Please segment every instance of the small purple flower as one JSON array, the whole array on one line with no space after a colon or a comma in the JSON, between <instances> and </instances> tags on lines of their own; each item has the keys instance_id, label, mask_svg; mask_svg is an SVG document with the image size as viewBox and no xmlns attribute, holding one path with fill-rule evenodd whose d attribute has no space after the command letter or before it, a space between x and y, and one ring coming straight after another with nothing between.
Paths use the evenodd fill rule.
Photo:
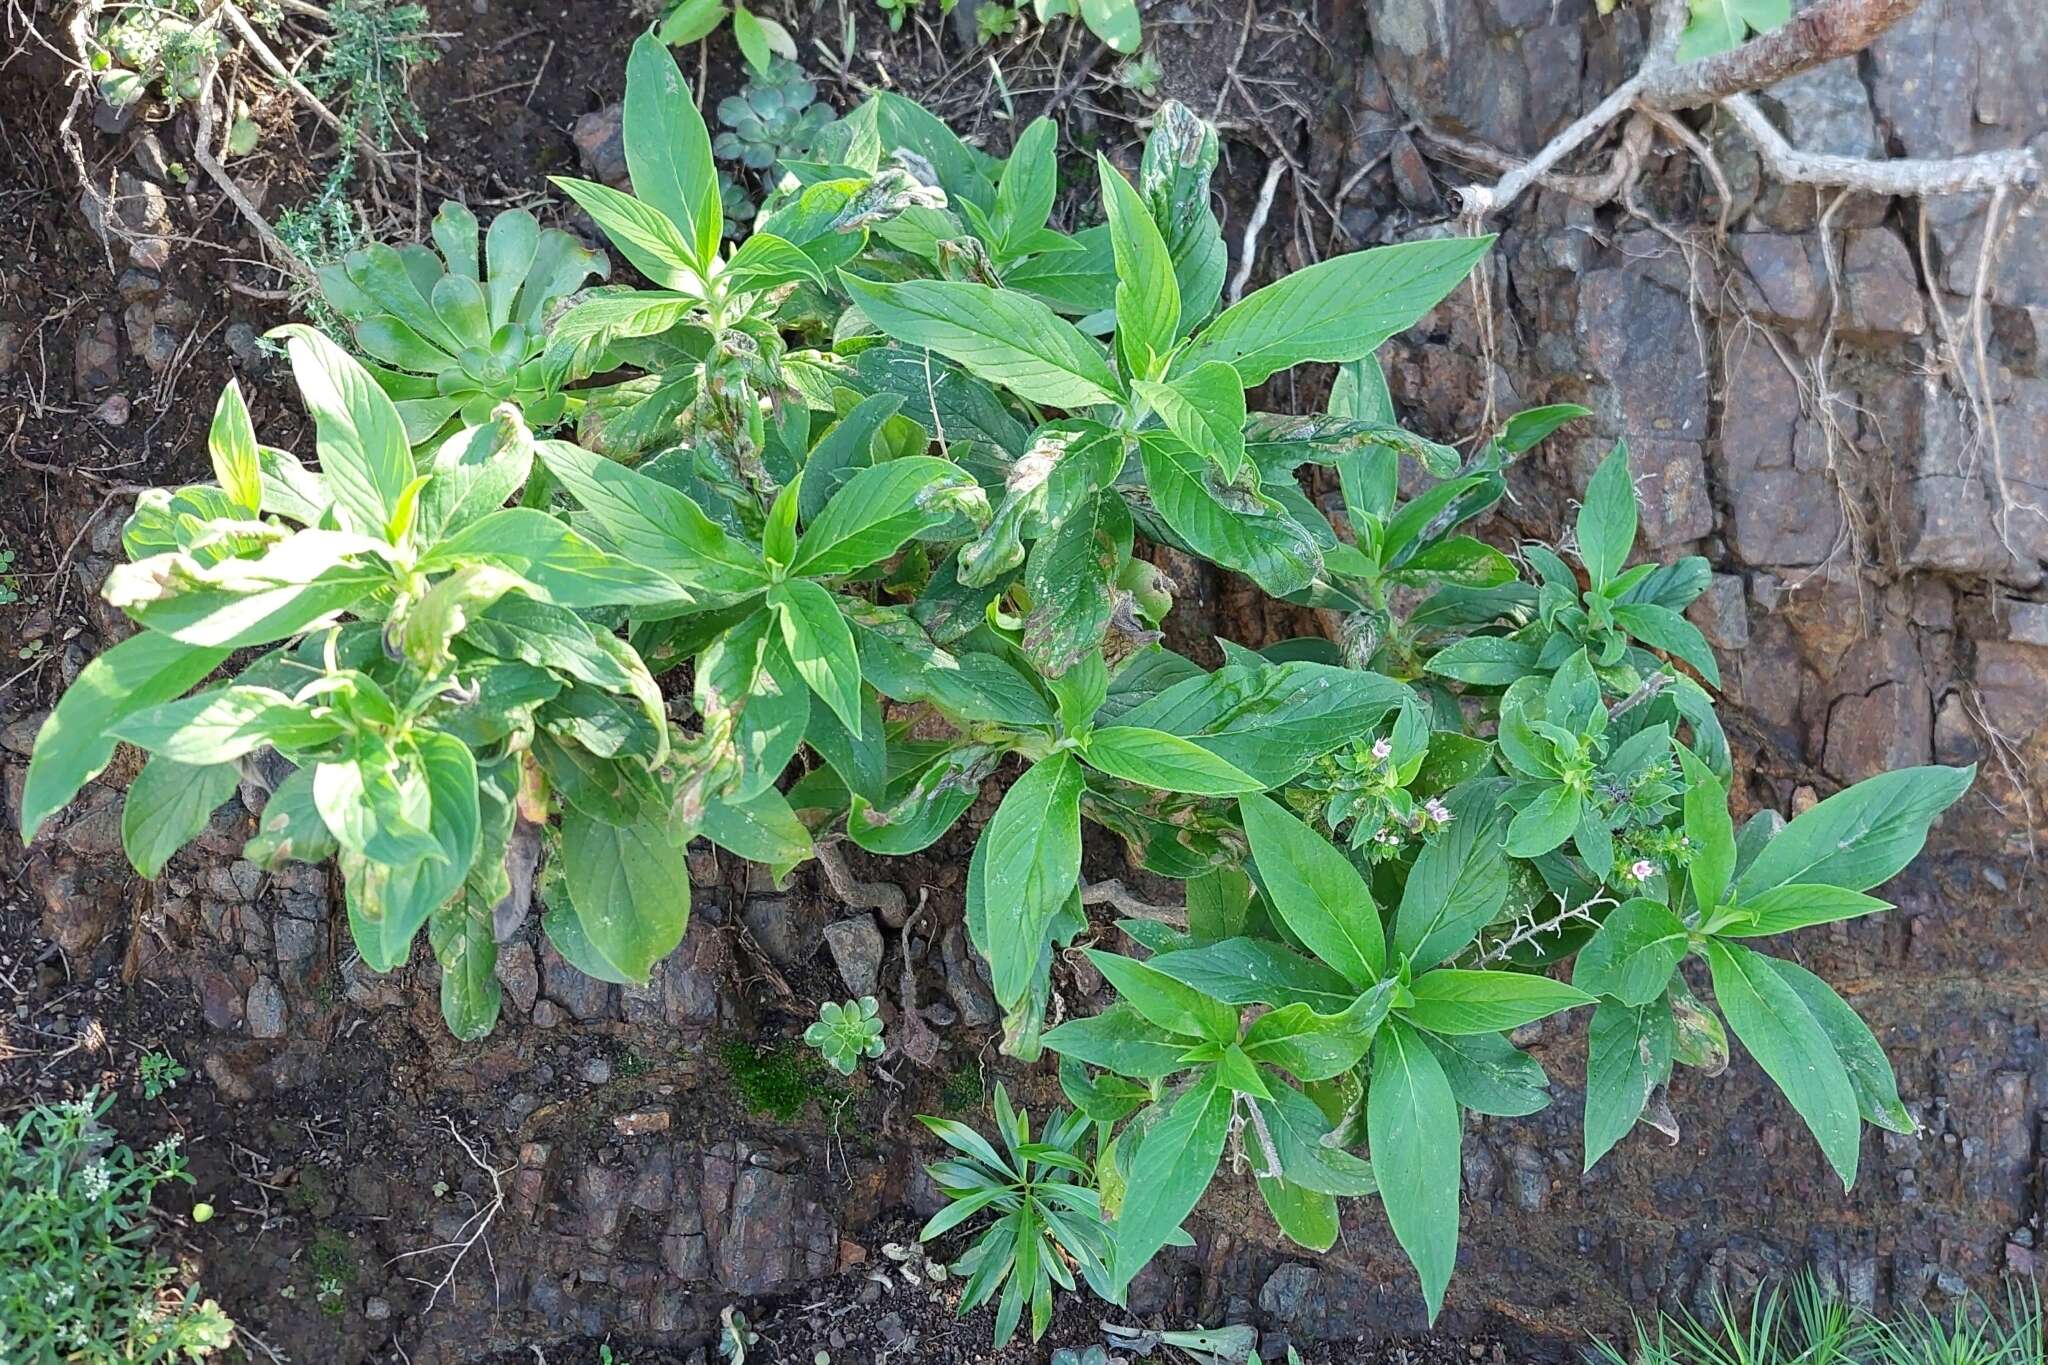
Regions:
<instances>
[{"instance_id":1,"label":"small purple flower","mask_svg":"<svg viewBox=\"0 0 2048 1365\"><path fill-rule=\"evenodd\" d=\"M1630 876L1637 881L1646 881L1656 873L1657 869L1655 864L1646 859L1639 859L1632 864L1629 870Z\"/></svg>"},{"instance_id":2,"label":"small purple flower","mask_svg":"<svg viewBox=\"0 0 2048 1365\"><path fill-rule=\"evenodd\" d=\"M1425 801L1423 811L1426 817L1438 826L1446 825L1453 819L1453 815L1439 798L1432 797Z\"/></svg>"},{"instance_id":3,"label":"small purple flower","mask_svg":"<svg viewBox=\"0 0 2048 1365\"><path fill-rule=\"evenodd\" d=\"M1371 751L1372 757L1379 761L1385 761L1391 756L1392 746L1389 738L1381 737L1374 742Z\"/></svg>"}]
</instances>

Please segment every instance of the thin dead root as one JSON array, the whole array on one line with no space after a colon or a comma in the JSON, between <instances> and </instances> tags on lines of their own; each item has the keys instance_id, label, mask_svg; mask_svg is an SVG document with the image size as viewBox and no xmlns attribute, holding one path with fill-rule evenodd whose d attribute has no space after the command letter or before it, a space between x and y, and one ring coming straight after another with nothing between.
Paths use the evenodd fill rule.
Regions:
<instances>
[{"instance_id":1,"label":"thin dead root","mask_svg":"<svg viewBox=\"0 0 2048 1365\"><path fill-rule=\"evenodd\" d=\"M440 1279L433 1281L407 1276L415 1283L429 1287L430 1294L421 1314L431 1312L441 1294L450 1288L462 1262L480 1244L492 1275L495 1302L502 1289L487 1238L489 1227L505 1203L502 1176L515 1168L509 1166L501 1170L488 1163L450 1118L443 1116L439 1124L456 1143L467 1160L488 1177L492 1188L490 1203L479 1206L459 1228L454 1239L437 1245L398 1253L385 1264L389 1267L410 1258L441 1253L453 1253Z\"/></svg>"}]
</instances>

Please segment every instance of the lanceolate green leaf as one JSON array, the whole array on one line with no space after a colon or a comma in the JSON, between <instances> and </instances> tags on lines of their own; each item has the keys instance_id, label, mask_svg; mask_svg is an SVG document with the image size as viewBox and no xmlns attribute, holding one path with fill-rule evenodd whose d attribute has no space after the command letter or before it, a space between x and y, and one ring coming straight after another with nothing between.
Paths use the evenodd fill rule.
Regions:
<instances>
[{"instance_id":1,"label":"lanceolate green leaf","mask_svg":"<svg viewBox=\"0 0 2048 1365\"><path fill-rule=\"evenodd\" d=\"M302 398L315 423L317 451L325 484L362 533L394 540L400 501L417 474L402 422L391 400L362 366L314 328L294 323L273 333L284 337Z\"/></svg>"},{"instance_id":2,"label":"lanceolate green leaf","mask_svg":"<svg viewBox=\"0 0 2048 1365\"><path fill-rule=\"evenodd\" d=\"M688 922L690 889L682 850L670 840L664 811L653 818L622 827L598 822L572 809L562 816L562 841L566 868L565 887L584 945L609 971L604 979L643 983L654 964L678 946Z\"/></svg>"},{"instance_id":3,"label":"lanceolate green leaf","mask_svg":"<svg viewBox=\"0 0 2048 1365\"><path fill-rule=\"evenodd\" d=\"M1351 253L1302 269L1242 299L1203 330L1176 364L1176 373L1216 360L1232 364L1247 385L1257 385L1275 373L1306 361L1344 362L1370 355L1383 341L1414 324L1463 280L1494 239L1485 236L1412 242Z\"/></svg>"},{"instance_id":4,"label":"lanceolate green leaf","mask_svg":"<svg viewBox=\"0 0 2048 1365\"><path fill-rule=\"evenodd\" d=\"M1824 800L1794 819L1766 846L1737 881L1737 900L1743 902L1769 889L1789 883L1826 883L1861 891L1877 885L1900 871L1922 849L1930 822L1963 794L1976 774L1974 767L1917 767L1878 775Z\"/></svg>"},{"instance_id":5,"label":"lanceolate green leaf","mask_svg":"<svg viewBox=\"0 0 2048 1365\"><path fill-rule=\"evenodd\" d=\"M725 594L760 590L768 579L761 557L709 519L690 498L670 486L566 442L542 440L534 449L547 469L598 522L622 555L642 566L659 571L687 585Z\"/></svg>"},{"instance_id":6,"label":"lanceolate green leaf","mask_svg":"<svg viewBox=\"0 0 2048 1365\"><path fill-rule=\"evenodd\" d=\"M1119 1293L1170 1239L1206 1190L1219 1163L1234 1104L1232 1092L1220 1086L1211 1074L1205 1074L1177 1099L1168 1115L1145 1132L1131 1167L1124 1204L1117 1221L1112 1283Z\"/></svg>"},{"instance_id":7,"label":"lanceolate green leaf","mask_svg":"<svg viewBox=\"0 0 2048 1365\"><path fill-rule=\"evenodd\" d=\"M860 667L851 632L832 595L814 582L798 579L778 584L768 595L769 604L778 611L783 642L796 669L814 694L827 705L856 739L861 735Z\"/></svg>"},{"instance_id":8,"label":"lanceolate green leaf","mask_svg":"<svg viewBox=\"0 0 2048 1365\"><path fill-rule=\"evenodd\" d=\"M1182 1059L1192 1040L1154 1024L1127 1002L1120 1002L1099 1014L1067 1021L1044 1034L1044 1045L1064 1056L1140 1080L1163 1078L1184 1070L1188 1064Z\"/></svg>"},{"instance_id":9,"label":"lanceolate green leaf","mask_svg":"<svg viewBox=\"0 0 2048 1365\"><path fill-rule=\"evenodd\" d=\"M1596 592L1619 574L1635 540L1638 524L1636 495L1630 472L1625 444L1618 444L1596 469L1578 514L1576 527L1580 554Z\"/></svg>"},{"instance_id":10,"label":"lanceolate green leaf","mask_svg":"<svg viewBox=\"0 0 2048 1365\"><path fill-rule=\"evenodd\" d=\"M914 535L946 524L980 497L971 476L948 460L914 455L857 472L843 484L799 538L790 573L810 577L825 577L855 572L888 557ZM987 517L985 502L980 502L980 516Z\"/></svg>"},{"instance_id":11,"label":"lanceolate green leaf","mask_svg":"<svg viewBox=\"0 0 2048 1365\"><path fill-rule=\"evenodd\" d=\"M723 229L721 202L708 132L672 54L659 39L643 33L629 53L623 117L623 143L635 193L675 223L692 250L700 274L706 274L718 251Z\"/></svg>"},{"instance_id":12,"label":"lanceolate green leaf","mask_svg":"<svg viewBox=\"0 0 2048 1365\"><path fill-rule=\"evenodd\" d=\"M1347 1010L1359 994L1344 977L1321 963L1265 939L1234 937L1196 947L1157 954L1146 965L1194 988L1216 1000L1233 1005L1260 1003L1277 1006L1300 1003L1328 1016Z\"/></svg>"},{"instance_id":13,"label":"lanceolate green leaf","mask_svg":"<svg viewBox=\"0 0 2048 1365\"><path fill-rule=\"evenodd\" d=\"M1169 791L1203 795L1228 795L1261 791L1264 784L1189 740L1142 727L1115 726L1096 731L1089 739L1083 755L1091 767L1138 784Z\"/></svg>"},{"instance_id":14,"label":"lanceolate green leaf","mask_svg":"<svg viewBox=\"0 0 2048 1365\"><path fill-rule=\"evenodd\" d=\"M1412 985L1413 1003L1404 1010L1405 1016L1418 1027L1446 1035L1491 1033L1509 1030L1581 1004L1592 1003L1593 997L1578 989L1540 976L1500 970L1439 969L1416 978Z\"/></svg>"},{"instance_id":15,"label":"lanceolate green leaf","mask_svg":"<svg viewBox=\"0 0 2048 1365\"><path fill-rule=\"evenodd\" d=\"M252 516L262 505L261 466L256 436L237 382L231 379L220 395L209 433L208 445L216 480L230 499Z\"/></svg>"},{"instance_id":16,"label":"lanceolate green leaf","mask_svg":"<svg viewBox=\"0 0 2048 1365\"><path fill-rule=\"evenodd\" d=\"M84 784L103 771L118 742L111 729L124 718L182 695L228 657L226 648L197 648L146 630L116 644L87 663L38 731L20 801L21 828L24 841L33 841L44 822L64 807Z\"/></svg>"},{"instance_id":17,"label":"lanceolate green leaf","mask_svg":"<svg viewBox=\"0 0 2048 1365\"><path fill-rule=\"evenodd\" d=\"M1157 1027L1217 1044L1233 1043L1238 1034L1238 1012L1143 962L1098 949L1085 949L1088 958L1117 989L1121 998Z\"/></svg>"},{"instance_id":18,"label":"lanceolate green leaf","mask_svg":"<svg viewBox=\"0 0 2048 1365\"><path fill-rule=\"evenodd\" d=\"M393 971L408 959L414 939L433 912L460 889L475 856L481 830L476 765L467 746L445 733L423 732L415 740L429 804L427 829L435 851L404 862L390 863L364 857L346 848L341 853L352 936L366 963L375 971Z\"/></svg>"},{"instance_id":19,"label":"lanceolate green leaf","mask_svg":"<svg viewBox=\"0 0 2048 1365\"><path fill-rule=\"evenodd\" d=\"M842 274L842 282L870 321L903 345L928 348L955 361L970 372L1029 401L1071 410L1115 401L1121 386L1098 345L1035 299L1021 293L964 282L924 280L885 285Z\"/></svg>"},{"instance_id":20,"label":"lanceolate green leaf","mask_svg":"<svg viewBox=\"0 0 2048 1365\"><path fill-rule=\"evenodd\" d=\"M1367 1126L1370 1155L1383 1203L1397 1239L1418 1272L1431 1320L1436 1316L1456 1260L1461 1161L1462 1127L1457 1104L1439 1063L1415 1031L1396 1019L1381 1028L1374 1049L1367 1101Z\"/></svg>"},{"instance_id":21,"label":"lanceolate green leaf","mask_svg":"<svg viewBox=\"0 0 2048 1365\"><path fill-rule=\"evenodd\" d=\"M1633 1128L1655 1087L1669 1078L1674 1053L1675 1032L1671 1007L1662 1000L1640 1006L1629 1006L1605 999L1596 1008L1589 1031L1584 1129L1584 1170L1588 1170Z\"/></svg>"},{"instance_id":22,"label":"lanceolate green leaf","mask_svg":"<svg viewBox=\"0 0 2048 1365\"><path fill-rule=\"evenodd\" d=\"M1172 260L1157 224L1135 190L1106 158L1098 154L1097 169L1118 278L1116 293L1116 339L1128 378L1150 377L1177 339L1180 319L1180 296Z\"/></svg>"},{"instance_id":23,"label":"lanceolate green leaf","mask_svg":"<svg viewBox=\"0 0 2048 1365\"><path fill-rule=\"evenodd\" d=\"M1832 1044L1854 1089L1862 1118L1895 1134L1913 1134L1917 1124L1899 1098L1895 1074L1888 1058L1868 1027L1824 980L1792 962L1782 959L1766 959L1782 980L1800 997Z\"/></svg>"},{"instance_id":24,"label":"lanceolate green leaf","mask_svg":"<svg viewBox=\"0 0 2048 1365\"><path fill-rule=\"evenodd\" d=\"M1856 1091L1831 1039L1799 991L1786 982L1775 961L1740 946L1709 939L1705 948L1712 972L1715 1000L1732 1030L1804 1120L1846 1188L1853 1184L1858 1164L1860 1141L1860 1106Z\"/></svg>"},{"instance_id":25,"label":"lanceolate green leaf","mask_svg":"<svg viewBox=\"0 0 2048 1365\"><path fill-rule=\"evenodd\" d=\"M1238 800L1245 828L1263 885L1277 914L1308 948L1361 992L1377 982L1385 966L1384 934L1374 902L1360 874L1335 847L1267 797L1248 793Z\"/></svg>"},{"instance_id":26,"label":"lanceolate green leaf","mask_svg":"<svg viewBox=\"0 0 2048 1365\"><path fill-rule=\"evenodd\" d=\"M268 743L287 753L323 745L340 737L343 729L335 719L318 714L312 704L299 702L274 689L232 684L122 717L111 727L117 737L181 763L200 765L230 762Z\"/></svg>"},{"instance_id":27,"label":"lanceolate green leaf","mask_svg":"<svg viewBox=\"0 0 2048 1365\"><path fill-rule=\"evenodd\" d=\"M1298 660L1258 671L1238 664L1177 682L1117 717L1120 723L1157 729L1186 737L1272 788L1296 776L1316 758L1371 733L1391 711L1416 706L1416 696L1404 685L1377 674Z\"/></svg>"},{"instance_id":28,"label":"lanceolate green leaf","mask_svg":"<svg viewBox=\"0 0 2048 1365\"><path fill-rule=\"evenodd\" d=\"M1107 491L1093 495L1032 546L1023 578L1033 604L1025 622L1022 647L1027 657L1049 677L1061 677L1099 645L1117 610L1115 577L1128 554L1132 535L1131 516L1120 498Z\"/></svg>"},{"instance_id":29,"label":"lanceolate green leaf","mask_svg":"<svg viewBox=\"0 0 2048 1365\"><path fill-rule=\"evenodd\" d=\"M1226 480L1236 481L1244 465L1246 409L1243 380L1230 365L1211 361L1167 383L1140 381L1135 386L1143 399L1151 405L1171 432L1194 451L1215 462Z\"/></svg>"},{"instance_id":30,"label":"lanceolate green leaf","mask_svg":"<svg viewBox=\"0 0 2048 1365\"><path fill-rule=\"evenodd\" d=\"M1422 1034L1425 1043L1437 1059L1460 1106L1475 1113L1503 1116L1518 1116L1539 1111L1549 1104L1548 1078L1539 1062L1513 1046L1507 1037L1496 1032L1453 1036Z\"/></svg>"},{"instance_id":31,"label":"lanceolate green leaf","mask_svg":"<svg viewBox=\"0 0 2048 1365\"><path fill-rule=\"evenodd\" d=\"M1080 768L1071 755L1062 751L1039 761L1010 788L973 853L993 908L986 918L988 941L979 945L989 960L996 997L1006 1007L1017 1004L1029 989L1052 919L1074 894L1081 863L1079 801L1083 783Z\"/></svg>"},{"instance_id":32,"label":"lanceolate green leaf","mask_svg":"<svg viewBox=\"0 0 2048 1365\"><path fill-rule=\"evenodd\" d=\"M1608 996L1628 1006L1646 1005L1661 998L1677 963L1684 957L1688 946L1688 927L1660 903L1646 898L1632 898L1611 909L1594 937L1578 952L1573 969L1573 985L1596 996Z\"/></svg>"},{"instance_id":33,"label":"lanceolate green leaf","mask_svg":"<svg viewBox=\"0 0 2048 1365\"><path fill-rule=\"evenodd\" d=\"M1892 908L1887 901L1845 888L1823 884L1793 883L1771 888L1734 907L1732 914L1710 926L1712 932L1723 937L1754 937L1786 932L1817 924L1836 922Z\"/></svg>"},{"instance_id":34,"label":"lanceolate green leaf","mask_svg":"<svg viewBox=\"0 0 2048 1365\"><path fill-rule=\"evenodd\" d=\"M1508 865L1500 856L1501 825L1492 799L1465 799L1455 794L1451 800L1452 822L1433 836L1413 864L1394 923L1393 948L1396 955L1408 958L1414 971L1430 967L1463 949L1500 910L1508 891Z\"/></svg>"},{"instance_id":35,"label":"lanceolate green leaf","mask_svg":"<svg viewBox=\"0 0 2048 1365\"><path fill-rule=\"evenodd\" d=\"M235 793L241 772L235 763L192 765L152 756L129 787L123 806L121 826L123 845L133 867L145 878L155 879L171 855L206 828L213 813Z\"/></svg>"},{"instance_id":36,"label":"lanceolate green leaf","mask_svg":"<svg viewBox=\"0 0 2048 1365\"><path fill-rule=\"evenodd\" d=\"M1140 442L1141 459L1156 511L1173 533L1201 556L1245 575L1277 597L1301 591L1322 571L1322 555L1313 537L1277 502L1258 492L1220 482L1220 470L1178 439L1164 432L1146 432Z\"/></svg>"},{"instance_id":37,"label":"lanceolate green leaf","mask_svg":"<svg viewBox=\"0 0 2048 1365\"><path fill-rule=\"evenodd\" d=\"M812 856L812 838L781 793L770 786L744 802L714 798L707 802L700 831L712 842L738 856L780 870Z\"/></svg>"}]
</instances>

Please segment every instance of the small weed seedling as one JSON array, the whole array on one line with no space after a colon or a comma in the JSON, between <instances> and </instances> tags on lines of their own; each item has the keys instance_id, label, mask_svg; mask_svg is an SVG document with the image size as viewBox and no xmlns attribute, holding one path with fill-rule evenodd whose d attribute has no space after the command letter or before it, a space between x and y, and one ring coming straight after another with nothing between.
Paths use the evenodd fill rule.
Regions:
<instances>
[{"instance_id":1,"label":"small weed seedling","mask_svg":"<svg viewBox=\"0 0 2048 1365\"><path fill-rule=\"evenodd\" d=\"M169 1053L153 1050L142 1055L139 1062L139 1072L145 1099L154 1101L175 1088L190 1072Z\"/></svg>"}]
</instances>

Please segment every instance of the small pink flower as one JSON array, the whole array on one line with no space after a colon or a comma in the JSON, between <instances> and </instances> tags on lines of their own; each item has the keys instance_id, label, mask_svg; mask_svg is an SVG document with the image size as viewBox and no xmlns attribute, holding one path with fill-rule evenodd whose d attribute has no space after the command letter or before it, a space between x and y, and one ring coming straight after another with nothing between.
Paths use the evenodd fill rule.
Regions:
<instances>
[{"instance_id":1,"label":"small pink flower","mask_svg":"<svg viewBox=\"0 0 2048 1365\"><path fill-rule=\"evenodd\" d=\"M1646 881L1657 872L1656 866L1648 859L1639 859L1628 869L1632 878L1639 881Z\"/></svg>"},{"instance_id":2,"label":"small pink flower","mask_svg":"<svg viewBox=\"0 0 2048 1365\"><path fill-rule=\"evenodd\" d=\"M1432 797L1424 803L1423 810L1428 819L1440 826L1450 823L1453 818L1452 814L1440 799Z\"/></svg>"},{"instance_id":3,"label":"small pink flower","mask_svg":"<svg viewBox=\"0 0 2048 1365\"><path fill-rule=\"evenodd\" d=\"M1380 761L1385 761L1390 757L1392 750L1391 740L1383 736L1374 742L1371 752L1374 759Z\"/></svg>"}]
</instances>

